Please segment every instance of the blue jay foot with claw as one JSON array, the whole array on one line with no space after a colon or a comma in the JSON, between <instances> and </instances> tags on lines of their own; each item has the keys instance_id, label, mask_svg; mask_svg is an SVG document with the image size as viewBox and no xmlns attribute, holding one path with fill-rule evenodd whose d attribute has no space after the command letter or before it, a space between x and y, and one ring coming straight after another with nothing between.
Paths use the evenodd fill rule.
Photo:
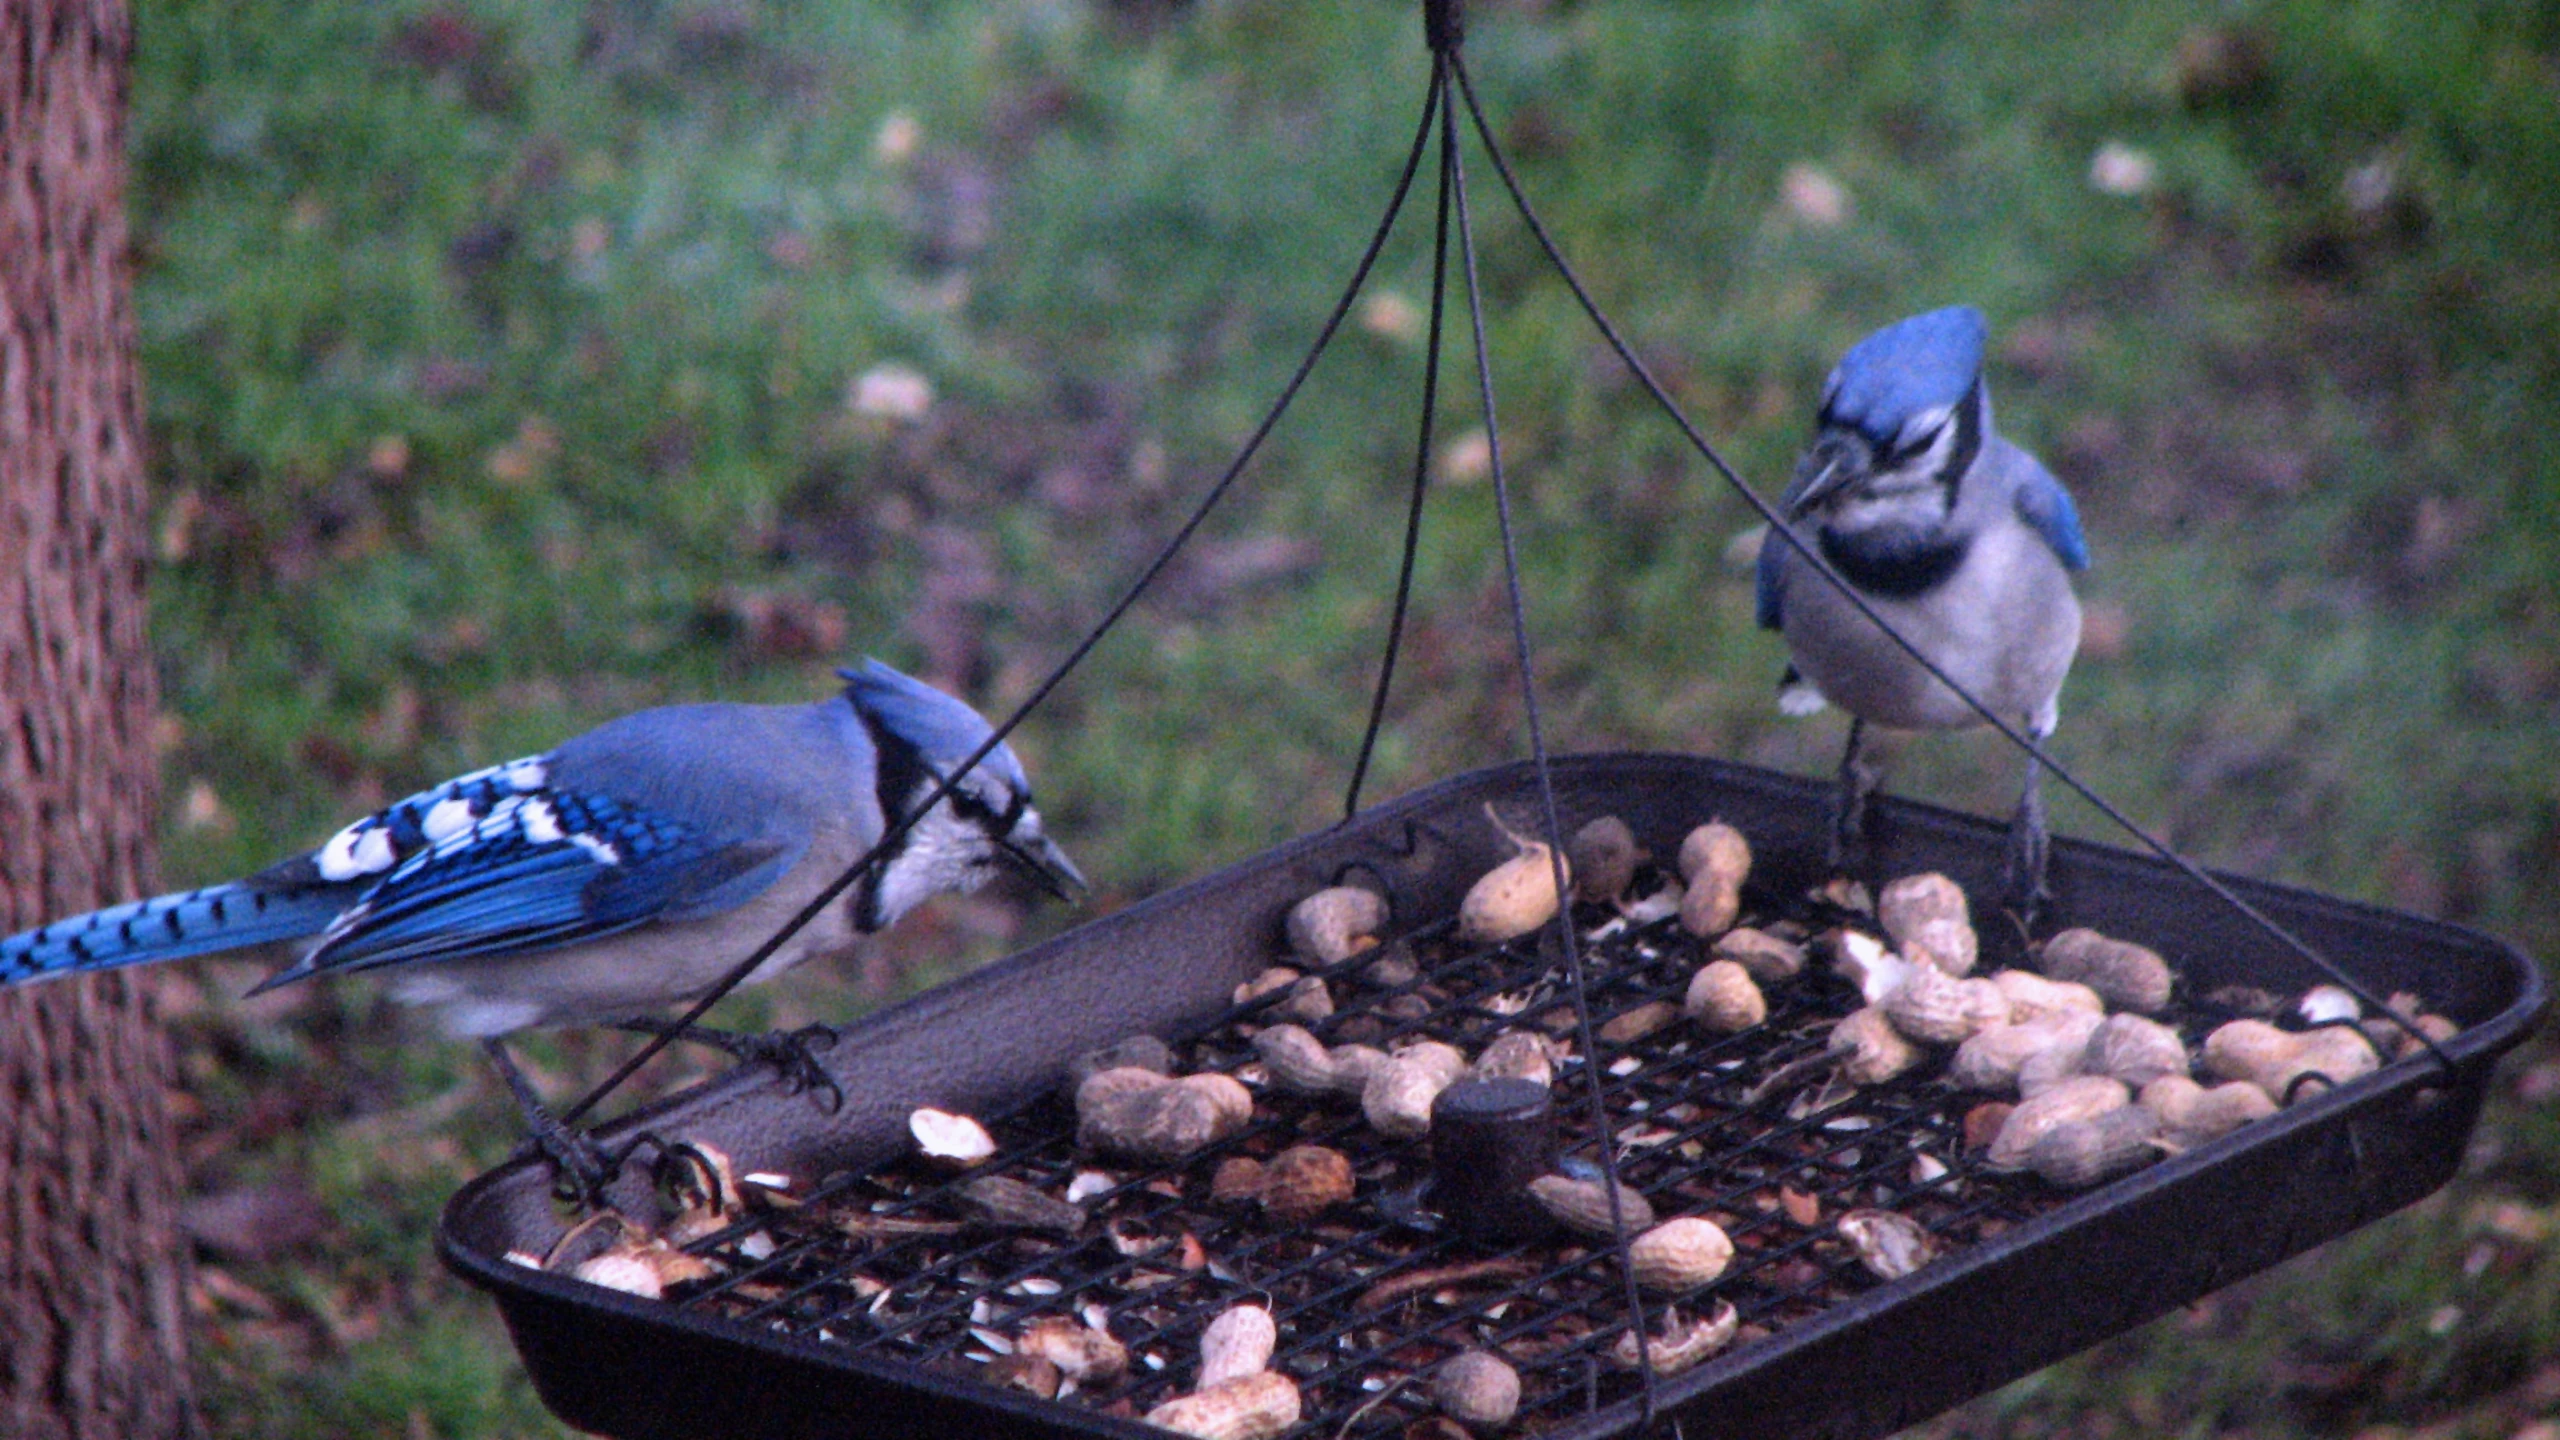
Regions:
<instances>
[{"instance_id":1,"label":"blue jay foot with claw","mask_svg":"<svg viewBox=\"0 0 2560 1440\"><path fill-rule=\"evenodd\" d=\"M2044 907L2053 899L2047 882L2050 842L2045 810L2040 791L2040 764L2031 756L2017 809L2011 820L2006 884L2009 905L2016 915L2022 932L2032 932ZM2043 738L2030 729L2029 734L2040 744Z\"/></svg>"},{"instance_id":2,"label":"blue jay foot with claw","mask_svg":"<svg viewBox=\"0 0 2560 1440\"><path fill-rule=\"evenodd\" d=\"M1865 867L1868 859L1865 825L1868 803L1880 784L1883 770L1868 758L1865 721L1854 718L1839 769L1839 790L1836 797L1828 861L1834 873L1852 873Z\"/></svg>"},{"instance_id":3,"label":"blue jay foot with claw","mask_svg":"<svg viewBox=\"0 0 2560 1440\"><path fill-rule=\"evenodd\" d=\"M744 1064L769 1064L781 1075L792 1094L818 1094L820 1107L830 1115L840 1110L844 1098L842 1090L816 1053L838 1040L838 1031L821 1023L789 1031L742 1033L651 1018L637 1018L619 1022L619 1028L646 1034L661 1035L722 1050Z\"/></svg>"},{"instance_id":4,"label":"blue jay foot with claw","mask_svg":"<svg viewBox=\"0 0 2560 1440\"><path fill-rule=\"evenodd\" d=\"M592 1137L565 1126L554 1116L496 1037L483 1039L484 1052L506 1082L530 1132L519 1153L537 1153L550 1162L555 1173L554 1192L561 1200L590 1209L604 1205L606 1188L619 1176L625 1162L646 1140L636 1140L616 1151L600 1146Z\"/></svg>"}]
</instances>

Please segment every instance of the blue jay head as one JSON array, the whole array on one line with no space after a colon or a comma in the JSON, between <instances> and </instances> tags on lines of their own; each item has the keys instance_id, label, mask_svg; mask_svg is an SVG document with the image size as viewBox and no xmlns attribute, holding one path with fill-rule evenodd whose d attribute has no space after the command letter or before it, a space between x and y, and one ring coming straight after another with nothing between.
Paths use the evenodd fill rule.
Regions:
<instances>
[{"instance_id":1,"label":"blue jay head","mask_svg":"<svg viewBox=\"0 0 2560 1440\"><path fill-rule=\"evenodd\" d=\"M865 928L883 928L932 893L973 889L1006 860L1055 896L1089 888L1083 876L1044 831L1027 776L1009 746L999 744L956 782L945 802L917 823L874 887ZM901 816L922 801L992 735L992 727L967 705L872 658L859 669L838 672L848 681L847 697L872 737L878 754L880 797L884 816Z\"/></svg>"},{"instance_id":2,"label":"blue jay head","mask_svg":"<svg viewBox=\"0 0 2560 1440\"><path fill-rule=\"evenodd\" d=\"M1921 523L1944 519L1991 425L1981 372L1988 329L1979 310L1961 305L1910 317L1864 338L1845 354L1824 385L1815 442L1800 461L1782 503L1790 519L1857 514Z\"/></svg>"}]
</instances>

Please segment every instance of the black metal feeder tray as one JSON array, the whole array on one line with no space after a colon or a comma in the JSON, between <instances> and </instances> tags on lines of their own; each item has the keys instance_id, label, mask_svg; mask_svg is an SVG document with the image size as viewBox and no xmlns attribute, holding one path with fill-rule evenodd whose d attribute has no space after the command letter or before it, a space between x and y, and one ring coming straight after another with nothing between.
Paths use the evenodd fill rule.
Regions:
<instances>
[{"instance_id":1,"label":"black metal feeder tray","mask_svg":"<svg viewBox=\"0 0 2560 1440\"><path fill-rule=\"evenodd\" d=\"M1283 996L1237 1004L1238 986L1282 958L1282 918L1300 897L1351 875L1388 891L1398 941L1323 971L1337 1006L1310 1026L1330 1041L1431 1036L1474 1050L1503 1028L1569 1035L1572 1002L1549 938L1462 948L1447 923L1469 883L1512 851L1485 813L1534 829L1535 771L1519 764L1456 777L1086 926L860 1022L822 1056L843 1094L834 1110L756 1066L619 1121L605 1133L717 1147L740 1171L786 1177L792 1202L691 1241L705 1273L650 1300L558 1273L607 1228L571 1234L542 1165L516 1162L474 1180L447 1206L438 1239L447 1263L495 1296L541 1396L569 1424L613 1436L1126 1437L1165 1435L1135 1418L1191 1384L1200 1327L1230 1304L1269 1304L1280 1326L1274 1367L1298 1382L1304 1437L1396 1436L1430 1411L1419 1376L1464 1346L1505 1354L1524 1379L1517 1434L1593 1438L1645 1429L1643 1385L1609 1357L1626 1330L1625 1291L1606 1246L1476 1244L1432 1223L1424 1143L1383 1141L1349 1108L1265 1093L1246 1129L1179 1164L1148 1170L1080 1155L1060 1081L1070 1058L1144 1031L1172 1041L1183 1070L1256 1070L1238 1030ZM1818 970L1771 992L1769 1020L1736 1036L1626 1024L1556 1079L1564 1149L1588 1154L1588 1084L1603 1082L1625 1179L1664 1212L1719 1216L1738 1251L1725 1275L1679 1307L1734 1306L1740 1338L1709 1361L1657 1380L1656 1419L1718 1437L1876 1436L1924 1418L2419 1199L2455 1172L2499 1055L2524 1037L2545 1001L2540 972L2514 949L2471 930L2238 879L2236 890L2381 995L2408 991L2460 1026L2438 1059L2422 1050L2209 1143L2082 1193L1987 1169L1962 1136L1967 1097L1926 1069L1862 1091L1824 1081L1813 1058L1855 993ZM1758 914L1814 924L1829 791L1804 779L1688 757L1613 754L1558 760L1553 773L1564 827L1615 814L1658 856L1711 816L1741 828L1757 855L1746 901ZM2159 861L2062 841L2052 863L2056 918L2153 947L2177 970L2180 1027L2193 1041L2236 989L2295 995L2323 977ZM1883 801L1870 819L1878 875L1940 870L1977 896L1997 895L2005 834L1982 819ZM1103 1322L1135 1359L1126 1381L1049 1400L992 1381L1006 1337L1043 1316ZM1681 996L1699 945L1666 921L1599 928L1583 954L1595 1026ZM1353 1158L1357 1198L1294 1225L1209 1191L1222 1159L1323 1143ZM1081 1230L1055 1233L974 1225L959 1187L997 1173L1057 1195L1089 1169L1108 1175ZM1864 1270L1832 1222L1870 1206L1896 1210L1929 1231L1940 1258L1890 1282ZM923 1168L907 1120L926 1106L979 1116L1000 1152L956 1177ZM1985 970L2021 958L2014 930L1978 904ZM667 1204L636 1166L613 1200L627 1215L664 1217Z\"/></svg>"}]
</instances>

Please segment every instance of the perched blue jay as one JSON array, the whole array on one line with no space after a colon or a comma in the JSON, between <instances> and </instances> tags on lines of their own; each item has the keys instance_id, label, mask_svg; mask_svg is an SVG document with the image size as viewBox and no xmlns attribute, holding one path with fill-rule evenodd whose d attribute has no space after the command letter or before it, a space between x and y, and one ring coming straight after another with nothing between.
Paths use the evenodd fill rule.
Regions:
<instances>
[{"instance_id":1,"label":"perched blue jay","mask_svg":"<svg viewBox=\"0 0 2560 1440\"><path fill-rule=\"evenodd\" d=\"M529 1025L611 1024L662 1032L649 1013L700 997L856 861L992 733L986 721L961 702L870 659L837 697L806 705L695 704L648 710L607 723L548 752L445 781L347 826L312 851L238 881L112 907L0 939L0 985L283 941L312 943L257 991L316 976L382 969L396 1000L435 1008L449 1033L481 1039L550 1150L561 1138L498 1040ZM1085 881L1045 831L1020 762L999 745L846 892L748 977L758 981L890 925L932 895L973 890L1008 860L1056 894ZM788 1055L751 1045L739 1052L784 1061Z\"/></svg>"},{"instance_id":2,"label":"perched blue jay","mask_svg":"<svg viewBox=\"0 0 2560 1440\"><path fill-rule=\"evenodd\" d=\"M2081 616L2069 576L2090 562L2073 503L2061 483L2029 454L1995 432L1982 373L1987 327L1979 310L1954 306L1905 319L1863 339L1845 354L1824 385L1815 436L1780 501L1783 515L1881 616L1983 704L2039 741L2056 728L2058 694L2079 644ZM1784 537L1772 533L1760 549L1757 571L1757 621L1783 634L1793 661L1781 683L1781 709L1799 716L1836 703L1852 715L1834 838L1844 856L1861 846L1864 804L1879 778L1864 758L1866 728L1955 729L1982 723L1978 713L1930 675L1819 575ZM2012 830L2011 883L2029 920L2044 897L2047 838L2036 763L2031 758Z\"/></svg>"}]
</instances>

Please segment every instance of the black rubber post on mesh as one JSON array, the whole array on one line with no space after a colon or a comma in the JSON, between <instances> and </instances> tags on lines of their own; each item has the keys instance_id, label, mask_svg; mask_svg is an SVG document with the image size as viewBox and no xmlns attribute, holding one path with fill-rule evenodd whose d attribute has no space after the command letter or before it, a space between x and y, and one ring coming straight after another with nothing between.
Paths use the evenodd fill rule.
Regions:
<instances>
[{"instance_id":1,"label":"black rubber post on mesh","mask_svg":"<svg viewBox=\"0 0 2560 1440\"><path fill-rule=\"evenodd\" d=\"M1229 491L1290 406L1358 298L1401 213L1437 119L1445 138L1451 122L1443 76L1431 86L1420 122L1390 199L1339 299L1296 370L1239 451L1182 524L1112 607L989 736L948 774L940 777L924 801L890 823L882 837L684 1012L676 1029L693 1025L785 943L831 905L1018 728L1111 631L1161 575ZM560 1117L562 1125L575 1124L674 1040L673 1032L652 1038Z\"/></svg>"},{"instance_id":2,"label":"black rubber post on mesh","mask_svg":"<svg viewBox=\"0 0 2560 1440\"><path fill-rule=\"evenodd\" d=\"M1440 1092L1431 1106L1430 1144L1434 1204L1459 1232L1480 1243L1506 1244L1542 1238L1555 1226L1527 1190L1530 1183L1551 1172L1556 1159L1555 1104L1551 1087L1526 1078L1462 1079Z\"/></svg>"},{"instance_id":3,"label":"black rubber post on mesh","mask_svg":"<svg viewBox=\"0 0 2560 1440\"><path fill-rule=\"evenodd\" d=\"M1461 56L1453 50L1447 58L1452 77L1481 143L1522 218L1588 318L1653 401L1734 492L1769 524L1768 541L1788 544L1802 561L1935 679L1948 688L1992 728L2132 838L2423 1045L2449 1078L2458 1074L2453 1060L2431 1036L2349 973L2109 802L2008 719L1996 713L1919 649L1917 645L1883 617L1775 507L1747 485L1679 407L1600 308L1536 214L1483 113Z\"/></svg>"}]
</instances>

